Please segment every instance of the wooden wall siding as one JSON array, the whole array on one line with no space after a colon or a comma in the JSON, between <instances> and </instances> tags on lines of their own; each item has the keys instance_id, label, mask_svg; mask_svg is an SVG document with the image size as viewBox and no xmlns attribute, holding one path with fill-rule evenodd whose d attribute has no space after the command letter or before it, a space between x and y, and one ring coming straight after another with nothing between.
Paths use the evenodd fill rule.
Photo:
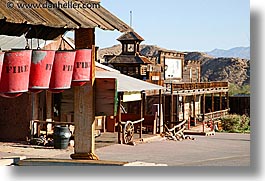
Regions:
<instances>
[{"instance_id":1,"label":"wooden wall siding","mask_svg":"<svg viewBox=\"0 0 265 181\"><path fill-rule=\"evenodd\" d=\"M229 106L230 110L229 113L233 114L237 114L241 115L245 114L246 115L250 115L250 96L248 97L238 97L230 96L229 99ZM215 108L214 106L215 111L216 111L220 110L219 106L220 100L220 98L218 94L216 94L215 98L214 96L214 100ZM206 97L206 110L211 107L211 97L207 96ZM224 94L223 93L222 100L222 108L225 109L226 109L226 98Z\"/></svg>"},{"instance_id":2,"label":"wooden wall siding","mask_svg":"<svg viewBox=\"0 0 265 181\"><path fill-rule=\"evenodd\" d=\"M149 72L149 78L150 79L146 80L147 82L163 86L163 79L161 79L161 72Z\"/></svg>"},{"instance_id":3,"label":"wooden wall siding","mask_svg":"<svg viewBox=\"0 0 265 181\"><path fill-rule=\"evenodd\" d=\"M244 114L250 116L250 96L246 97L231 97L233 96L229 97L229 101L230 113L242 115Z\"/></svg>"},{"instance_id":4,"label":"wooden wall siding","mask_svg":"<svg viewBox=\"0 0 265 181\"><path fill-rule=\"evenodd\" d=\"M214 99L214 111L220 111L220 99L219 94L215 94ZM206 111L207 114L210 110L210 108L212 112L212 101L211 96L206 96L206 105L205 103L206 107L205 109ZM222 110L226 109L227 105L226 107L227 104L226 103L226 98L224 94L222 96ZM239 105L236 106L239 107Z\"/></svg>"},{"instance_id":5,"label":"wooden wall siding","mask_svg":"<svg viewBox=\"0 0 265 181\"><path fill-rule=\"evenodd\" d=\"M95 29L93 28L88 29L84 28L79 28L81 29L76 29L75 32L75 40L79 40L75 42L76 49L81 48L87 48L92 49L95 44Z\"/></svg>"},{"instance_id":6,"label":"wooden wall siding","mask_svg":"<svg viewBox=\"0 0 265 181\"><path fill-rule=\"evenodd\" d=\"M96 99L95 104L96 102L96 115L102 115L111 116L115 116L117 112L117 80L114 78L99 78L101 79L96 79L95 84L95 89L96 95L95 93L96 98L94 99Z\"/></svg>"},{"instance_id":7,"label":"wooden wall siding","mask_svg":"<svg viewBox=\"0 0 265 181\"><path fill-rule=\"evenodd\" d=\"M187 120L188 120L189 116L193 117L193 96L186 96L184 107L184 119ZM183 112L182 107L183 109L181 102L178 103L178 114L177 111L176 112L177 108L176 109L177 103L176 104L177 98L177 96L174 96L174 108L173 106L174 114L174 120L177 121L177 115L179 119L179 121L182 121L183 119ZM166 100L165 104L166 108L165 109L166 121L170 121L170 96L166 96ZM196 96L195 109L195 114L197 117L197 114L201 114L200 96Z\"/></svg>"},{"instance_id":8,"label":"wooden wall siding","mask_svg":"<svg viewBox=\"0 0 265 181\"><path fill-rule=\"evenodd\" d=\"M115 102L117 98L117 87L116 79L96 79L95 83L96 87L96 95L95 93L96 99L96 115L103 115L112 116L116 114L117 108L117 101ZM65 90L62 94L61 104L60 117L60 121L63 122L74 122L74 90L72 87L71 89Z\"/></svg>"},{"instance_id":9,"label":"wooden wall siding","mask_svg":"<svg viewBox=\"0 0 265 181\"><path fill-rule=\"evenodd\" d=\"M159 104L159 96L147 96L146 101L146 106L145 111L146 109L146 114L147 114L151 115L153 111L152 108L153 110L153 104Z\"/></svg>"},{"instance_id":10,"label":"wooden wall siding","mask_svg":"<svg viewBox=\"0 0 265 181\"><path fill-rule=\"evenodd\" d=\"M16 98L9 99L0 97L0 141L25 141L26 139L30 134L30 130L31 110L32 110L31 103L31 98L30 94L26 93L24 93L24 94Z\"/></svg>"},{"instance_id":11,"label":"wooden wall siding","mask_svg":"<svg viewBox=\"0 0 265 181\"><path fill-rule=\"evenodd\" d=\"M66 90L63 92L62 93L60 116L60 121L63 122L74 122L73 116L74 112L74 89L72 88L67 90Z\"/></svg>"},{"instance_id":12,"label":"wooden wall siding","mask_svg":"<svg viewBox=\"0 0 265 181\"><path fill-rule=\"evenodd\" d=\"M186 97L185 106L184 104L185 108L184 112L185 116L184 119L187 120L188 120L189 117L193 117L194 112L193 105L194 104L193 100L193 96L188 96ZM200 99L199 96L196 96L195 109L195 116L196 116L201 113ZM183 117L183 115L182 110L179 114L179 117Z\"/></svg>"},{"instance_id":13,"label":"wooden wall siding","mask_svg":"<svg viewBox=\"0 0 265 181\"><path fill-rule=\"evenodd\" d=\"M200 76L201 72L200 63L199 63L196 61L190 61L192 62L188 62L183 71L183 78L182 82L200 82L201 74ZM192 69L192 76L190 80L190 77L190 69Z\"/></svg>"}]
</instances>

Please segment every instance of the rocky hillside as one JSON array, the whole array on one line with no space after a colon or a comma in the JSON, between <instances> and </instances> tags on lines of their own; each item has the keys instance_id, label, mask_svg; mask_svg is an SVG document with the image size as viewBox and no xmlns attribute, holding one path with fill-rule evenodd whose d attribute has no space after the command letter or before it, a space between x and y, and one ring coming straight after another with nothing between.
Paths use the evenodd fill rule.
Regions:
<instances>
[{"instance_id":1,"label":"rocky hillside","mask_svg":"<svg viewBox=\"0 0 265 181\"><path fill-rule=\"evenodd\" d=\"M201 63L201 67L202 81L227 81L231 83L233 83L240 86L248 84L250 84L250 60L246 59L236 58L215 58L210 56L205 53L197 52L187 52L187 55L185 56L185 60L199 60Z\"/></svg>"},{"instance_id":2,"label":"rocky hillside","mask_svg":"<svg viewBox=\"0 0 265 181\"><path fill-rule=\"evenodd\" d=\"M236 58L216 58L202 52L186 52L185 60L198 60L201 62L202 74L202 81L228 81L235 84L240 86L250 84L250 60L246 59ZM153 45L141 45L141 54L147 56L157 56L159 50L166 50L166 49ZM104 55L108 55L117 54L121 53L121 45L115 45L109 48L100 49L98 53L98 59L102 59Z\"/></svg>"}]
</instances>

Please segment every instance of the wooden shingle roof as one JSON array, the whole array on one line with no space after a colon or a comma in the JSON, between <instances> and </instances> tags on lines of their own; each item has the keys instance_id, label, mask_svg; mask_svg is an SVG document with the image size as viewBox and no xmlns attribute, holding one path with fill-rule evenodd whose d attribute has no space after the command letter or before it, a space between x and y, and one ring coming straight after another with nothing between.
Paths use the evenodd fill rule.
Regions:
<instances>
[{"instance_id":1,"label":"wooden shingle roof","mask_svg":"<svg viewBox=\"0 0 265 181\"><path fill-rule=\"evenodd\" d=\"M144 56L141 56L137 54L138 55L121 55L123 54L115 56L114 57L110 59L108 63L113 64L124 64L122 63L127 64L152 64L152 63L149 59Z\"/></svg>"},{"instance_id":2,"label":"wooden shingle roof","mask_svg":"<svg viewBox=\"0 0 265 181\"><path fill-rule=\"evenodd\" d=\"M144 39L138 34L134 31L130 31L128 32L127 32L120 36L117 40L120 41L144 41Z\"/></svg>"},{"instance_id":3,"label":"wooden shingle roof","mask_svg":"<svg viewBox=\"0 0 265 181\"><path fill-rule=\"evenodd\" d=\"M26 38L53 39L59 35L62 34L68 30L82 28L93 28L97 27L106 30L117 30L121 32L131 31L131 28L127 24L122 21L99 4L93 8L65 8L61 7L45 8L21 8L21 4L19 9L18 4L21 3L27 5L37 5L41 3L44 4L68 3L70 2L75 3L81 7L83 7L82 5L87 2L74 1L56 0L42 0L12 1L12 8L8 8L7 4L11 2L10 0L0 0L0 34L12 36L20 36L26 33Z\"/></svg>"}]
</instances>

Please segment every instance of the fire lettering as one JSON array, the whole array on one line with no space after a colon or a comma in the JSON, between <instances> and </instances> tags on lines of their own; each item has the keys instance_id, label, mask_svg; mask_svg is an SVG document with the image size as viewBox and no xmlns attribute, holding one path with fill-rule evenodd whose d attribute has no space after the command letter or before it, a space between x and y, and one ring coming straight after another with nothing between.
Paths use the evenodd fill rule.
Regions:
<instances>
[{"instance_id":1,"label":"fire lettering","mask_svg":"<svg viewBox=\"0 0 265 181\"><path fill-rule=\"evenodd\" d=\"M19 73L28 72L28 65L24 65L20 66L6 66L6 73Z\"/></svg>"}]
</instances>

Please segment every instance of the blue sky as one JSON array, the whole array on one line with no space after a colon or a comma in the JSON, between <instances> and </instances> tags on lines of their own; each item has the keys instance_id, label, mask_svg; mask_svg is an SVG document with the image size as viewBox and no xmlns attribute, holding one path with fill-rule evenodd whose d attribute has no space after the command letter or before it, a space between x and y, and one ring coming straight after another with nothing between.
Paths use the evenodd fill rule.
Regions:
<instances>
[{"instance_id":1,"label":"blue sky","mask_svg":"<svg viewBox=\"0 0 265 181\"><path fill-rule=\"evenodd\" d=\"M169 0L165 1L153 0L101 0L101 5L103 6L122 20L128 24L130 24L130 10L133 14L133 19L132 26L137 33L142 36L145 40L142 44L153 44L164 48L177 50L180 51L210 51L216 48L225 49L241 46L250 46L250 4L249 0ZM111 46L119 43L116 39L122 34L117 31L104 31L97 28L96 31L96 45L102 48Z\"/></svg>"}]
</instances>

